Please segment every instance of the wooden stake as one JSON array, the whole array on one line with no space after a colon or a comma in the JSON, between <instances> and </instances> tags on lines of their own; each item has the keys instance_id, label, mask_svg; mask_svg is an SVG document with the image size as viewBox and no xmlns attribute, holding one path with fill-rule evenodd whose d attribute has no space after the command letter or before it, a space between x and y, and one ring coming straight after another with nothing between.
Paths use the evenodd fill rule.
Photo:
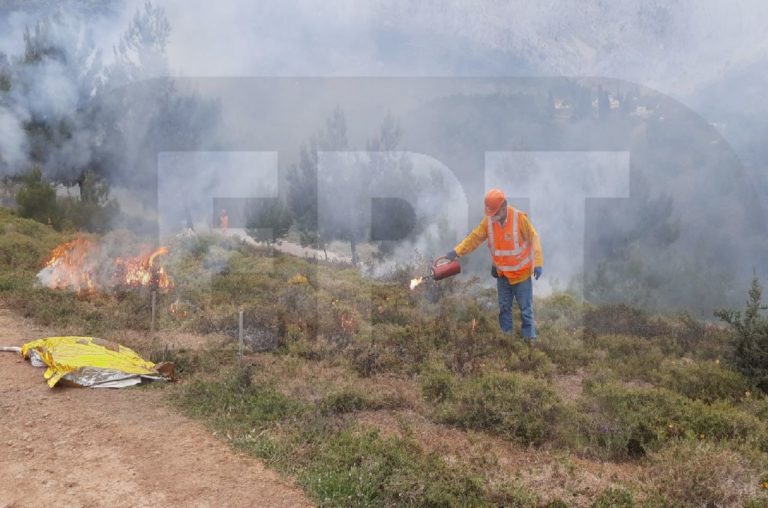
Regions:
<instances>
[{"instance_id":1,"label":"wooden stake","mask_svg":"<svg viewBox=\"0 0 768 508\"><path fill-rule=\"evenodd\" d=\"M241 309L239 312L239 345L238 349L239 357L240 361L242 361L243 355L244 340L243 329L243 315L244 313Z\"/></svg>"},{"instance_id":2,"label":"wooden stake","mask_svg":"<svg viewBox=\"0 0 768 508\"><path fill-rule=\"evenodd\" d=\"M152 311L151 320L151 334L154 334L155 330L156 308L156 291L152 291L151 300Z\"/></svg>"}]
</instances>

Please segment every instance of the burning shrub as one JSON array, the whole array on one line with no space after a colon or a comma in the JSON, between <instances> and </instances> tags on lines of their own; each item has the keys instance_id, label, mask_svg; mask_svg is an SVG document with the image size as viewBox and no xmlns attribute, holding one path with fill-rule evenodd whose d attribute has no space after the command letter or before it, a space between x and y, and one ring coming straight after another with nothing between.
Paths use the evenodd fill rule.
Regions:
<instances>
[{"instance_id":1,"label":"burning shrub","mask_svg":"<svg viewBox=\"0 0 768 508\"><path fill-rule=\"evenodd\" d=\"M93 239L79 235L74 239L55 247L44 264L44 268L38 274L38 279L43 285L56 289L70 289L78 293L90 293L101 289L114 290L129 288L150 288L160 290L169 290L173 285L163 266L156 262L156 258L169 252L165 246L150 252L145 246L142 253L134 257L114 257L102 254L102 249Z\"/></svg>"}]
</instances>

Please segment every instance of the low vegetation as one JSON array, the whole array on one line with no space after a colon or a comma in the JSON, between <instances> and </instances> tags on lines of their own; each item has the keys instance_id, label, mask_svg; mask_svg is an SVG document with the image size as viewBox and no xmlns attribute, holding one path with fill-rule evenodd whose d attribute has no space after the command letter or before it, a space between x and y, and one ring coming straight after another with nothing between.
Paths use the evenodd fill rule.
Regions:
<instances>
[{"instance_id":1,"label":"low vegetation","mask_svg":"<svg viewBox=\"0 0 768 508\"><path fill-rule=\"evenodd\" d=\"M746 314L727 311L718 314L732 327L700 322L686 315L653 315L625 306L595 307L562 293L536 301L541 336L534 348L498 332L494 292L462 277L409 291L407 281L420 267L405 268L386 279L363 278L356 269L280 255L269 249L215 236L201 235L172 239L164 263L176 286L158 297L157 340L130 344L154 360L174 360L181 382L164 388L181 411L208 424L216 435L297 480L312 500L323 506L767 506L768 497L768 407L762 366L748 360L762 345L764 326L759 295L753 290ZM64 333L93 334L120 340L149 330L151 306L148 291L80 295L38 287L35 276L48 252L70 235L0 208L0 297L4 305ZM166 350L162 345L164 333L212 334L207 348ZM242 363L237 360L238 311L243 309L246 355Z\"/></svg>"}]
</instances>

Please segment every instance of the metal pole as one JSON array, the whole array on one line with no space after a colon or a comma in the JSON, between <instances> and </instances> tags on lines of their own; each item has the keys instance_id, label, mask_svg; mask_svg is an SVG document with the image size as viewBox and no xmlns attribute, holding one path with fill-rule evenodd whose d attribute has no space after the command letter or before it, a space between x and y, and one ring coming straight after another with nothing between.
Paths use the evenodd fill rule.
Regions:
<instances>
[{"instance_id":1,"label":"metal pole","mask_svg":"<svg viewBox=\"0 0 768 508\"><path fill-rule=\"evenodd\" d=\"M242 362L243 354L244 339L243 330L243 315L244 313L241 309L239 312L239 345L238 350L239 358Z\"/></svg>"},{"instance_id":2,"label":"metal pole","mask_svg":"<svg viewBox=\"0 0 768 508\"><path fill-rule=\"evenodd\" d=\"M152 291L151 298L152 313L151 318L151 332L153 335L155 331L155 327L156 305L156 291Z\"/></svg>"}]
</instances>

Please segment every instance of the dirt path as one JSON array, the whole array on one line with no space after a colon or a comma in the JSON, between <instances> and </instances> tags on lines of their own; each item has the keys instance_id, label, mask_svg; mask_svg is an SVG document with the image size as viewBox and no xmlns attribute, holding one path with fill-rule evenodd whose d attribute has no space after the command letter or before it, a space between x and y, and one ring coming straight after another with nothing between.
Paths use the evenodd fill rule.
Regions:
<instances>
[{"instance_id":1,"label":"dirt path","mask_svg":"<svg viewBox=\"0 0 768 508\"><path fill-rule=\"evenodd\" d=\"M281 479L256 460L237 454L198 423L179 415L162 400L163 391L152 389L109 390L66 388L49 389L44 382L41 369L34 368L12 353L0 353L0 508L35 506L173 506L218 507L241 506L288 507L311 506L298 488ZM0 345L17 346L28 340L56 334L15 316L5 309L0 309Z\"/></svg>"},{"instance_id":2,"label":"dirt path","mask_svg":"<svg viewBox=\"0 0 768 508\"><path fill-rule=\"evenodd\" d=\"M346 255L333 252L329 250L325 251L320 250L309 247L304 247L298 244L283 240L278 244L274 244L274 248L279 251L288 254L301 258L316 258L334 262L351 263L352 261L351 257ZM257 242L242 228L231 228L227 234L231 236L235 236L253 245L264 245Z\"/></svg>"}]
</instances>

